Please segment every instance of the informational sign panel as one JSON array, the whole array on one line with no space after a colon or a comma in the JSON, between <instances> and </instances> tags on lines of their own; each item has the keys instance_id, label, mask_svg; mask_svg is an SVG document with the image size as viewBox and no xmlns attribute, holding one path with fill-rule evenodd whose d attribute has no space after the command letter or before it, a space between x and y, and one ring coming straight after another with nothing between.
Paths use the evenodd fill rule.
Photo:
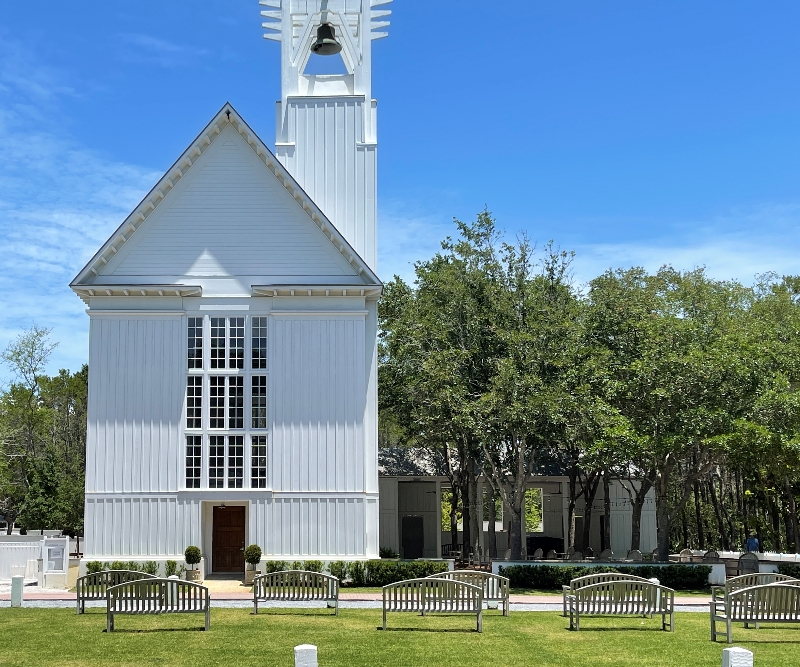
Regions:
<instances>
[{"instance_id":1,"label":"informational sign panel","mask_svg":"<svg viewBox=\"0 0 800 667\"><path fill-rule=\"evenodd\" d=\"M42 543L42 552L43 570L47 573L63 573L67 572L69 552L69 538L46 538Z\"/></svg>"}]
</instances>

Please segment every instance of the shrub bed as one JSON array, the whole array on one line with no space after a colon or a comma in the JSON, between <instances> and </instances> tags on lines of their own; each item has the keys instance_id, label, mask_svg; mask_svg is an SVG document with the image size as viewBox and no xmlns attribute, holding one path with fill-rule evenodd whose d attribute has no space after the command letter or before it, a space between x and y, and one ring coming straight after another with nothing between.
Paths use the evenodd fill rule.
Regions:
<instances>
[{"instance_id":1,"label":"shrub bed","mask_svg":"<svg viewBox=\"0 0 800 667\"><path fill-rule=\"evenodd\" d=\"M559 565L521 566L499 567L500 575L508 577L512 587L545 590L561 590L562 585L569 585L570 580L587 575L604 572L617 572L645 578L658 578L661 584L675 590L696 590L708 588L708 577L711 571L711 566L676 564L663 566L651 566L645 565L636 567L622 566L615 567Z\"/></svg>"},{"instance_id":2,"label":"shrub bed","mask_svg":"<svg viewBox=\"0 0 800 667\"><path fill-rule=\"evenodd\" d=\"M778 566L778 571L780 574L800 579L800 564L796 563L780 563Z\"/></svg>"}]
</instances>

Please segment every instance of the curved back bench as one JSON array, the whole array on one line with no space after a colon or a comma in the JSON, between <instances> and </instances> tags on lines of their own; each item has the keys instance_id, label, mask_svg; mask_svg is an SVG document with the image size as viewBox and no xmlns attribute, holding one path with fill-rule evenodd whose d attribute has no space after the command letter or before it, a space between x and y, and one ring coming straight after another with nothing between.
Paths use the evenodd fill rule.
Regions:
<instances>
[{"instance_id":1,"label":"curved back bench","mask_svg":"<svg viewBox=\"0 0 800 667\"><path fill-rule=\"evenodd\" d=\"M718 635L725 635L728 644L732 643L732 622L743 622L746 628L753 623L757 629L761 622L786 623L800 623L800 581L794 580L786 583L773 583L742 588L728 594L722 604L714 601L710 602L711 640L716 641ZM717 622L725 622L725 631L717 631Z\"/></svg>"},{"instance_id":2,"label":"curved back bench","mask_svg":"<svg viewBox=\"0 0 800 667\"><path fill-rule=\"evenodd\" d=\"M253 585L253 614L258 614L258 605L260 601L324 601L328 603L328 607L333 607L338 616L339 579L331 575L320 573L298 570L285 570L256 576Z\"/></svg>"},{"instance_id":3,"label":"curved back bench","mask_svg":"<svg viewBox=\"0 0 800 667\"><path fill-rule=\"evenodd\" d=\"M776 583L790 583L795 582L800 584L800 580L789 576L775 573L756 573L737 576L728 579L724 585L720 586L712 586L712 599L715 603L722 604L726 596L743 588Z\"/></svg>"},{"instance_id":4,"label":"curved back bench","mask_svg":"<svg viewBox=\"0 0 800 667\"><path fill-rule=\"evenodd\" d=\"M486 602L493 601L503 605L503 616L509 616L509 579L501 576L479 571L461 570L439 573L432 575L426 578L436 578L460 581L481 587L483 592L483 600Z\"/></svg>"},{"instance_id":5,"label":"curved back bench","mask_svg":"<svg viewBox=\"0 0 800 667\"><path fill-rule=\"evenodd\" d=\"M587 575L571 580L569 586L562 586L563 617L567 617L567 597L572 594L581 587L610 582L625 581L652 583L647 579L635 576L614 572L606 572Z\"/></svg>"},{"instance_id":6,"label":"curved back bench","mask_svg":"<svg viewBox=\"0 0 800 667\"><path fill-rule=\"evenodd\" d=\"M667 630L667 616L669 616L669 630L674 632L674 590L646 581L621 580L597 583L580 587L566 597L570 620L570 629L579 630L581 615L602 616L643 616L662 615L662 630Z\"/></svg>"},{"instance_id":7,"label":"curved back bench","mask_svg":"<svg viewBox=\"0 0 800 667\"><path fill-rule=\"evenodd\" d=\"M85 601L90 600L105 600L107 588L131 581L156 578L154 576L142 572L125 570L109 570L85 575L77 579L76 588L76 614L85 613Z\"/></svg>"},{"instance_id":8,"label":"curved back bench","mask_svg":"<svg viewBox=\"0 0 800 667\"><path fill-rule=\"evenodd\" d=\"M107 632L114 631L114 616L118 614L139 615L183 613L205 613L205 631L210 628L210 603L209 590L201 584L177 579L166 579L148 578L143 580L125 582L108 588L106 593L107 607Z\"/></svg>"},{"instance_id":9,"label":"curved back bench","mask_svg":"<svg viewBox=\"0 0 800 667\"><path fill-rule=\"evenodd\" d=\"M434 578L420 578L393 583L382 587L383 628L385 631L388 612L417 612L424 616L428 613L455 613L476 614L476 632L482 632L483 588L479 586L452 579Z\"/></svg>"}]
</instances>

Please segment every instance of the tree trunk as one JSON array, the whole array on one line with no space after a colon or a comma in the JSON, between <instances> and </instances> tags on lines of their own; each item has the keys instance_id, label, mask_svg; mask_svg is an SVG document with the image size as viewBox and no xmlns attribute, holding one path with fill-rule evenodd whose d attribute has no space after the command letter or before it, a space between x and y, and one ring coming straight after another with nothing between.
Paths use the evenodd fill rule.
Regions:
<instances>
[{"instance_id":1,"label":"tree trunk","mask_svg":"<svg viewBox=\"0 0 800 667\"><path fill-rule=\"evenodd\" d=\"M788 477L784 478L784 485L787 501L787 516L791 530L791 539L793 543L794 553L800 553L800 526L798 521L797 506L792 486ZM787 529L787 543L789 539L789 533Z\"/></svg>"},{"instance_id":2,"label":"tree trunk","mask_svg":"<svg viewBox=\"0 0 800 667\"><path fill-rule=\"evenodd\" d=\"M467 483L469 487L469 496L471 504L470 519L470 534L471 538L470 547L475 554L478 554L478 546L480 545L483 520L483 516L478 514L478 487L477 478L475 474L475 463L473 459L469 459L467 475Z\"/></svg>"},{"instance_id":3,"label":"tree trunk","mask_svg":"<svg viewBox=\"0 0 800 667\"><path fill-rule=\"evenodd\" d=\"M574 549L575 537L575 510L577 499L577 473L574 471L570 474L568 488L569 486L568 513L567 519L568 531L567 542L565 551L569 552L569 548Z\"/></svg>"},{"instance_id":4,"label":"tree trunk","mask_svg":"<svg viewBox=\"0 0 800 667\"><path fill-rule=\"evenodd\" d=\"M730 542L721 508L714 484L714 479L712 475L708 481L708 488L710 497L717 521L720 534L721 543L724 550L730 550Z\"/></svg>"},{"instance_id":5,"label":"tree trunk","mask_svg":"<svg viewBox=\"0 0 800 667\"><path fill-rule=\"evenodd\" d=\"M646 495L647 494L640 491L633 500L632 508L631 529L631 550L639 550L641 542L641 518Z\"/></svg>"},{"instance_id":6,"label":"tree trunk","mask_svg":"<svg viewBox=\"0 0 800 667\"><path fill-rule=\"evenodd\" d=\"M489 555L492 560L498 558L497 549L496 522L497 521L496 502L496 493L490 489L490 493L487 495L489 504L488 521L488 539L489 543L488 547L489 551Z\"/></svg>"},{"instance_id":7,"label":"tree trunk","mask_svg":"<svg viewBox=\"0 0 800 667\"><path fill-rule=\"evenodd\" d=\"M451 487L451 503L450 518L451 540L452 549L457 549L458 541L458 503L459 497L458 488L454 483Z\"/></svg>"},{"instance_id":8,"label":"tree trunk","mask_svg":"<svg viewBox=\"0 0 800 667\"><path fill-rule=\"evenodd\" d=\"M585 506L584 513L584 520L582 540L583 551L590 547L591 527L593 504L599 486L600 478L599 474L593 473L592 477L584 491Z\"/></svg>"},{"instance_id":9,"label":"tree trunk","mask_svg":"<svg viewBox=\"0 0 800 667\"><path fill-rule=\"evenodd\" d=\"M668 462L657 479L656 486L656 505L658 554L660 562L668 562L669 556L669 540L671 525L668 501L668 496L671 473L671 467Z\"/></svg>"},{"instance_id":10,"label":"tree trunk","mask_svg":"<svg viewBox=\"0 0 800 667\"><path fill-rule=\"evenodd\" d=\"M700 488L699 481L695 480L693 486L695 510L695 518L697 530L698 542L699 549L705 551L705 538L701 511Z\"/></svg>"},{"instance_id":11,"label":"tree trunk","mask_svg":"<svg viewBox=\"0 0 800 667\"><path fill-rule=\"evenodd\" d=\"M470 486L466 475L464 475L464 481L461 489L462 507L462 555L466 560L471 550L472 546L471 523L471 506L474 501L470 496Z\"/></svg>"},{"instance_id":12,"label":"tree trunk","mask_svg":"<svg viewBox=\"0 0 800 667\"><path fill-rule=\"evenodd\" d=\"M604 471L603 476L604 502L604 522L603 531L604 529L603 541L604 549L611 549L611 510L610 487L610 476L608 471Z\"/></svg>"}]
</instances>

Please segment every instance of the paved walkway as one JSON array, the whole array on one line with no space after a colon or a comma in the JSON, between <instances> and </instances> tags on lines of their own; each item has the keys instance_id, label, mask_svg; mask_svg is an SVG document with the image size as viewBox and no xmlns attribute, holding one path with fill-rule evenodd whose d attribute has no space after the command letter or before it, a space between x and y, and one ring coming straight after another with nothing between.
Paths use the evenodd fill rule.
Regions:
<instances>
[{"instance_id":1,"label":"paved walkway","mask_svg":"<svg viewBox=\"0 0 800 667\"><path fill-rule=\"evenodd\" d=\"M210 592L213 607L249 607L252 603L252 593L250 587L243 586L240 580L226 579L213 577L204 581ZM26 582L23 594L23 601L26 606L57 607L72 607L75 603L75 592L40 588L33 582ZM510 595L511 610L520 611L553 611L562 609L562 600L560 595ZM342 589L339 596L341 608L380 608L381 593L361 592L357 590ZM675 596L676 611L708 611L709 596ZM0 581L0 607L8 607L10 603L10 581ZM300 603L283 603L274 605L262 603L258 606L295 607L314 607L319 605ZM87 606L105 606L103 602L87 603Z\"/></svg>"}]
</instances>

